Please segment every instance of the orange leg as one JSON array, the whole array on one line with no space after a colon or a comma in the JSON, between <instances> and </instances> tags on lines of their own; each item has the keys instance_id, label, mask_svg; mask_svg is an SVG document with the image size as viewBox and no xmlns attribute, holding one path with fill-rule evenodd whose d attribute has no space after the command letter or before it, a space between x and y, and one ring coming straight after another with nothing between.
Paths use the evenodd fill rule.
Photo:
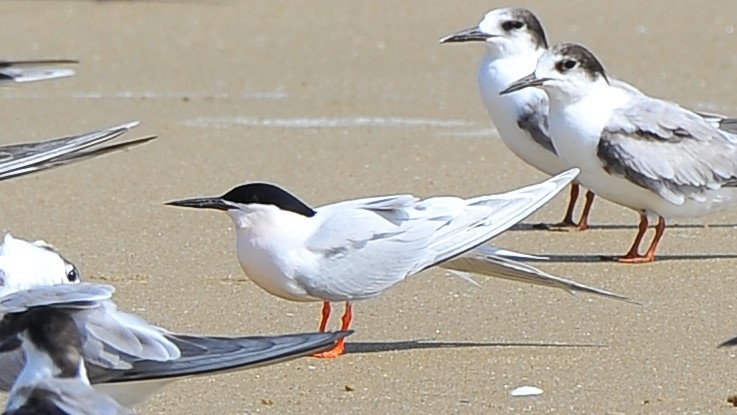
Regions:
<instances>
[{"instance_id":1,"label":"orange leg","mask_svg":"<svg viewBox=\"0 0 737 415\"><path fill-rule=\"evenodd\" d=\"M665 219L661 216L659 216L658 223L656 227L656 231L653 239L650 246L647 251L645 255L645 262L653 262L655 259L655 253L658 245L663 236L665 229Z\"/></svg>"},{"instance_id":2,"label":"orange leg","mask_svg":"<svg viewBox=\"0 0 737 415\"><path fill-rule=\"evenodd\" d=\"M659 219L658 225L655 236L652 243L645 256L639 254L639 247L648 227L648 220L646 214L641 214L638 232L631 248L624 256L618 259L618 262L623 263L641 263L652 262L654 259L654 253L658 242L661 237L664 230L665 224L662 218Z\"/></svg>"},{"instance_id":3,"label":"orange leg","mask_svg":"<svg viewBox=\"0 0 737 415\"><path fill-rule=\"evenodd\" d=\"M319 327L319 331L321 332L325 332L327 324L328 323L331 312L331 306L329 302L324 300L323 304L322 313L322 318Z\"/></svg>"},{"instance_id":4,"label":"orange leg","mask_svg":"<svg viewBox=\"0 0 737 415\"><path fill-rule=\"evenodd\" d=\"M323 358L334 358L340 355L345 353L345 348L344 339L340 339L334 348L317 354L313 355L314 357ZM353 315L352 310L352 305L346 301L345 312L342 318L341 331L349 330Z\"/></svg>"},{"instance_id":5,"label":"orange leg","mask_svg":"<svg viewBox=\"0 0 737 415\"><path fill-rule=\"evenodd\" d=\"M595 196L595 194L589 190L585 196L585 202L581 217L579 221L577 229L581 231L589 230L588 219L590 212Z\"/></svg>"}]
</instances>

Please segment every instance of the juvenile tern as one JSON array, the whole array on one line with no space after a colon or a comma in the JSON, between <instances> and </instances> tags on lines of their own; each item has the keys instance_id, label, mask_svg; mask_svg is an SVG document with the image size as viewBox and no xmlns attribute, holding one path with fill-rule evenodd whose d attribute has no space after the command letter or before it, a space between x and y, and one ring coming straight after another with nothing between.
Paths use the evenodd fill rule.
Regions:
<instances>
[{"instance_id":1,"label":"juvenile tern","mask_svg":"<svg viewBox=\"0 0 737 415\"><path fill-rule=\"evenodd\" d=\"M0 298L0 311L3 315L0 325L0 350L4 352L21 349L26 363L10 391L4 415L50 415L54 414L77 415L94 415L133 414L112 398L91 388L83 358L85 337L76 323L81 317L105 306L104 301L109 300L113 292L112 286L82 284L73 286L67 285L49 286L19 291Z\"/></svg>"},{"instance_id":2,"label":"juvenile tern","mask_svg":"<svg viewBox=\"0 0 737 415\"><path fill-rule=\"evenodd\" d=\"M84 332L83 356L88 377L96 390L106 393L125 406L134 406L169 383L189 377L256 368L289 360L331 348L350 332L324 333L303 333L274 336L251 336L231 337L176 334L154 326L135 316L119 311L110 299L100 299L101 306L74 316L76 323ZM76 291L65 286L79 283L81 276L78 269L43 241L31 243L6 234L0 247L0 301L20 290L56 287L45 291L61 302L68 296L73 299ZM6 391L10 389L24 366L23 352L0 353L0 389Z\"/></svg>"},{"instance_id":3,"label":"juvenile tern","mask_svg":"<svg viewBox=\"0 0 737 415\"><path fill-rule=\"evenodd\" d=\"M547 37L540 19L530 10L523 8L501 8L488 11L477 26L457 32L440 39L440 43L483 42L485 46L485 53L479 68L477 80L481 98L503 141L510 150L529 165L547 174L555 174L572 166L559 156L550 138L548 122L549 103L547 95L541 90L531 88L504 95L499 95L508 85L535 70L539 58L548 48ZM576 180L571 186L570 200L563 220L551 228L575 227L578 231L589 229L588 220L595 194L589 190L585 193L585 202L580 219L577 224L572 218L579 193L579 186ZM717 128L735 131L735 122L720 115L698 113ZM611 86L624 89L634 94L641 94L639 90L624 82L609 77Z\"/></svg>"},{"instance_id":4,"label":"juvenile tern","mask_svg":"<svg viewBox=\"0 0 737 415\"><path fill-rule=\"evenodd\" d=\"M516 7L495 9L488 12L476 27L462 30L440 39L440 43L483 42L486 51L479 67L477 80L481 98L504 143L512 152L529 165L549 175L555 175L571 166L558 156L548 133L548 99L544 92L534 89L528 89L504 96L498 94L512 82L532 72L535 68L539 57L549 47L542 23L531 10ZM574 181L571 186L570 199L564 218L555 228L575 227L579 230L588 229L588 217L595 195L590 191L586 193L584 208L578 224L573 219L574 210L579 194L579 185Z\"/></svg>"},{"instance_id":5,"label":"juvenile tern","mask_svg":"<svg viewBox=\"0 0 737 415\"><path fill-rule=\"evenodd\" d=\"M79 61L67 59L46 59L44 60L30 60L0 61L0 83L25 83L67 77L74 75L74 70L67 68L50 67L50 65L58 65L77 64Z\"/></svg>"},{"instance_id":6,"label":"juvenile tern","mask_svg":"<svg viewBox=\"0 0 737 415\"><path fill-rule=\"evenodd\" d=\"M166 203L173 206L214 209L226 212L235 224L237 257L244 272L260 287L271 294L292 301L323 301L322 315L319 330L325 330L331 311L330 302L346 302L341 329L349 329L353 314L352 302L377 296L401 281L426 269L450 260L484 243L526 217L552 198L575 178L577 171L572 169L541 183L499 195L483 196L464 200L456 197L437 197L421 200L411 195L384 196L340 202L313 208L284 189L269 183L249 183L234 188L221 196L179 200ZM328 358L335 357L345 352L342 340L334 349L316 356ZM459 270L464 272L463 263L458 263Z\"/></svg>"},{"instance_id":7,"label":"juvenile tern","mask_svg":"<svg viewBox=\"0 0 737 415\"><path fill-rule=\"evenodd\" d=\"M737 138L724 130L703 115L687 110L672 102L655 98L612 85L601 63L590 51L581 45L565 43L553 47L541 56L533 73L514 82L500 93L507 94L531 87L542 88L550 98L550 136L559 155L570 164L581 168L579 182L604 198L637 211L640 215L639 229L632 247L619 261L629 263L652 262L665 229L665 219L676 217L701 217L717 211L732 208L737 204ZM658 216L655 236L645 254L639 254L639 246L648 226L648 216Z\"/></svg>"}]
</instances>

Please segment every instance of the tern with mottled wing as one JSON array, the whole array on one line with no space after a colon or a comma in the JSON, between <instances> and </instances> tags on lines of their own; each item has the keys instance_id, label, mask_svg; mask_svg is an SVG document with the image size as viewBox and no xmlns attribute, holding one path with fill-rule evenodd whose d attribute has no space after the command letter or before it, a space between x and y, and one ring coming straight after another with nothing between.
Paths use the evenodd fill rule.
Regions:
<instances>
[{"instance_id":1,"label":"tern with mottled wing","mask_svg":"<svg viewBox=\"0 0 737 415\"><path fill-rule=\"evenodd\" d=\"M548 48L546 33L540 20L531 10L516 7L495 9L488 12L477 26L441 38L440 43L483 42L485 53L478 71L478 86L482 100L498 131L503 142L517 156L531 166L545 173L552 175L572 166L569 162L559 156L549 131L549 99L543 91L533 88L519 90L509 94L499 95L510 83L534 71L539 58ZM587 190L580 220L576 223L572 218L579 193L579 180L571 185L570 199L564 218L559 224L553 225L552 229L572 228L579 230L588 230L588 217L596 194ZM736 121L717 114L698 113L708 122L731 133L737 131ZM639 90L624 82L610 78L611 85L633 94L642 94Z\"/></svg>"},{"instance_id":2,"label":"tern with mottled wing","mask_svg":"<svg viewBox=\"0 0 737 415\"><path fill-rule=\"evenodd\" d=\"M0 298L0 313L4 316L0 322L0 351L21 350L25 359L25 365L11 388L4 415L123 415L132 413L110 397L93 389L88 379L83 357L85 336L80 331L76 319L105 306L103 302L111 299L113 287L102 285L81 284L38 287L15 292Z\"/></svg>"},{"instance_id":3,"label":"tern with mottled wing","mask_svg":"<svg viewBox=\"0 0 737 415\"><path fill-rule=\"evenodd\" d=\"M106 393L125 406L134 406L172 382L190 377L250 369L282 362L331 348L350 332L324 333L304 333L270 336L241 336L235 337L176 334L152 325L137 317L118 310L110 300L100 300L100 306L73 316L78 326L84 329L83 356L88 377L96 390ZM81 277L78 269L42 240L31 243L6 234L0 249L0 301L18 291L52 286L57 288L45 292L62 302L67 293L72 299L76 290L63 287L79 283ZM22 351L0 353L0 389L9 391L25 364Z\"/></svg>"},{"instance_id":4,"label":"tern with mottled wing","mask_svg":"<svg viewBox=\"0 0 737 415\"><path fill-rule=\"evenodd\" d=\"M599 60L586 48L578 44L564 43L551 48L541 56L533 73L510 84L501 94L508 94L534 87L546 92L550 100L549 126L551 138L560 157L581 169L578 181L599 195L613 202L637 211L640 216L639 230L627 254L615 259L625 263L654 262L657 247L664 233L666 218L687 217L700 217L719 211L737 207L737 138L707 116L690 111L673 102L650 97L640 92L621 88L611 82ZM645 255L639 253L640 243L648 228L649 216L658 218L655 235Z\"/></svg>"}]
</instances>

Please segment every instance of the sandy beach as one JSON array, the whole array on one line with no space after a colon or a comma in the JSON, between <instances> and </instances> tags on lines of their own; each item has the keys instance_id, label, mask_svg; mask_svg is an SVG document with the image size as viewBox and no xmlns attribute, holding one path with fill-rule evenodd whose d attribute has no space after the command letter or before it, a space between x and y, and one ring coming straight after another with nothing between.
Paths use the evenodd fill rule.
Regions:
<instances>
[{"instance_id":1,"label":"sandy beach","mask_svg":"<svg viewBox=\"0 0 737 415\"><path fill-rule=\"evenodd\" d=\"M83 132L137 119L143 123L128 136L160 135L154 143L95 160L3 183L2 229L27 239L46 239L79 266L86 280L114 283L118 305L172 331L217 334L276 334L316 330L321 305L283 301L264 292L246 278L235 260L233 225L224 214L164 207L172 199L219 194L247 180L279 182L314 205L365 196L399 193L470 196L505 191L546 178L505 149L477 95L476 71L484 49L480 44L438 45L439 37L476 24L487 10L512 4L495 1L380 0L291 2L286 0L78 1L0 1L1 58L79 58L74 78L0 89L0 143L24 142ZM718 344L736 334L737 210L697 220L671 222L654 264L633 266L599 262L598 254L623 255L636 235L636 213L600 200L593 209L591 232L567 233L525 230L507 232L493 241L495 246L553 257L550 262L535 264L545 271L629 296L642 306L477 276L478 288L437 269L422 273L376 299L358 303L347 355L329 361L307 358L255 370L177 382L136 409L139 414L442 414L556 413L561 414L734 414L727 397L737 393L737 349L717 349ZM519 1L539 14L553 43L566 40L584 43L597 53L610 73L654 95L678 101L688 108L737 115L737 37L731 1L587 2ZM566 199L563 194L524 222L558 221L562 216ZM538 397L510 397L509 391L525 384L545 390Z\"/></svg>"}]
</instances>

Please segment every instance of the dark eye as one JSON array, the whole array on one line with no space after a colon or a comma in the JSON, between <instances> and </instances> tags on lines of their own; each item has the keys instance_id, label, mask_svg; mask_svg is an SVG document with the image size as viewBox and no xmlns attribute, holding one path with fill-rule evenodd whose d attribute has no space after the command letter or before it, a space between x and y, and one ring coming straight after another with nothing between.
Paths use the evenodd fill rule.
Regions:
<instances>
[{"instance_id":1,"label":"dark eye","mask_svg":"<svg viewBox=\"0 0 737 415\"><path fill-rule=\"evenodd\" d=\"M67 274L67 280L70 282L77 282L79 279L79 274L76 268L72 268Z\"/></svg>"},{"instance_id":2,"label":"dark eye","mask_svg":"<svg viewBox=\"0 0 737 415\"><path fill-rule=\"evenodd\" d=\"M559 72L564 72L572 69L576 67L577 63L575 60L571 59L568 59L561 61L556 65Z\"/></svg>"},{"instance_id":3,"label":"dark eye","mask_svg":"<svg viewBox=\"0 0 737 415\"><path fill-rule=\"evenodd\" d=\"M510 31L514 29L519 29L523 27L524 27L524 22L520 21L506 21L502 23L502 29L506 31Z\"/></svg>"}]
</instances>

